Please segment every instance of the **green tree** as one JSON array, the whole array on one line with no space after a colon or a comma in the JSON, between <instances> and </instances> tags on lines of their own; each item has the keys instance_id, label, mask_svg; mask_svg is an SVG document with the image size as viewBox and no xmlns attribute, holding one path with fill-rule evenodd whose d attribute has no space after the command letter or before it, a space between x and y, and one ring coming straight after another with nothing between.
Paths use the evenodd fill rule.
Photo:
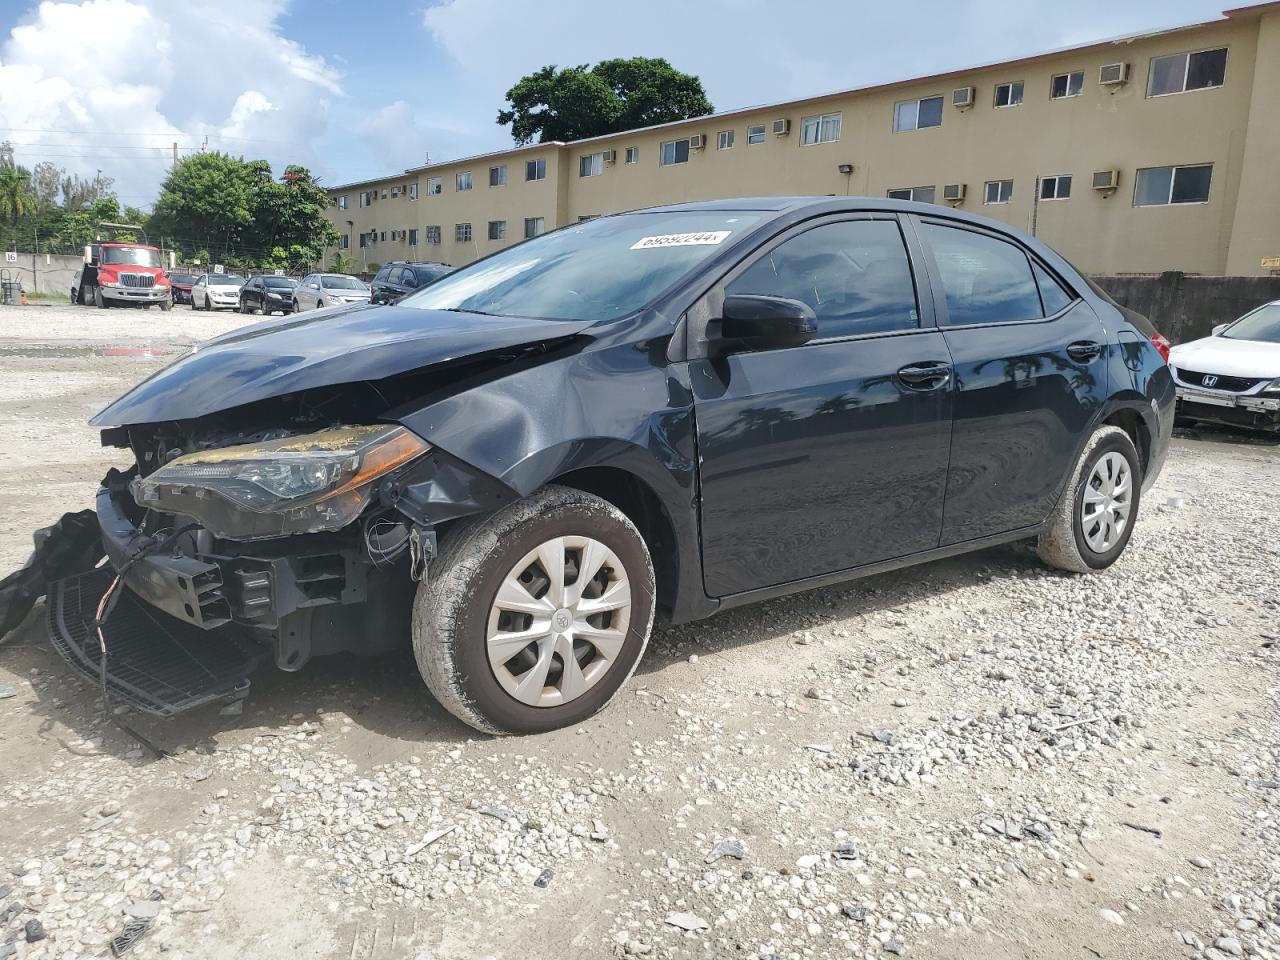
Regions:
<instances>
[{"instance_id":1,"label":"green tree","mask_svg":"<svg viewBox=\"0 0 1280 960\"><path fill-rule=\"evenodd\" d=\"M354 263L351 257L343 251L339 250L334 255L330 267L330 272L345 274L351 274L354 269Z\"/></svg>"},{"instance_id":2,"label":"green tree","mask_svg":"<svg viewBox=\"0 0 1280 960\"><path fill-rule=\"evenodd\" d=\"M0 166L0 216L13 223L34 213L37 207L36 200L30 189L30 173L23 168L10 164Z\"/></svg>"},{"instance_id":3,"label":"green tree","mask_svg":"<svg viewBox=\"0 0 1280 960\"><path fill-rule=\"evenodd\" d=\"M515 143L569 141L710 114L714 111L698 77L678 71L664 59L636 57L601 61L593 67L582 66L559 68L551 64L525 76L505 94L509 108L499 111L497 123L511 126Z\"/></svg>"}]
</instances>

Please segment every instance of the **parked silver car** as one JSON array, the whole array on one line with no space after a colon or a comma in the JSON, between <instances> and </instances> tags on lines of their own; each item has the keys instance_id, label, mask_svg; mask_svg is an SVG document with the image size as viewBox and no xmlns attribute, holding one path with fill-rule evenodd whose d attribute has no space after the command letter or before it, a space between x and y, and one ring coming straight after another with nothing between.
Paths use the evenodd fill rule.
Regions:
<instances>
[{"instance_id":1,"label":"parked silver car","mask_svg":"<svg viewBox=\"0 0 1280 960\"><path fill-rule=\"evenodd\" d=\"M192 287L191 310L214 310L224 308L237 309L239 304L239 291L246 281L244 277L232 274L207 273L202 275Z\"/></svg>"},{"instance_id":2,"label":"parked silver car","mask_svg":"<svg viewBox=\"0 0 1280 960\"><path fill-rule=\"evenodd\" d=\"M359 302L369 302L371 293L369 286L357 278L343 274L319 273L306 276L293 292L293 312L315 308L321 308Z\"/></svg>"}]
</instances>

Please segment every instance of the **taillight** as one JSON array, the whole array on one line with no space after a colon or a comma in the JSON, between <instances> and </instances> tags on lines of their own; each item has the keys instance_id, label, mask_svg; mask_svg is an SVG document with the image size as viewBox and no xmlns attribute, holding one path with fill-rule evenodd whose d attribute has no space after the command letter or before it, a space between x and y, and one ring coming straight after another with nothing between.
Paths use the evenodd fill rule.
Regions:
<instances>
[{"instance_id":1,"label":"taillight","mask_svg":"<svg viewBox=\"0 0 1280 960\"><path fill-rule=\"evenodd\" d=\"M1169 362L1171 345L1169 340L1157 331L1152 334L1151 338L1151 342L1166 364Z\"/></svg>"}]
</instances>

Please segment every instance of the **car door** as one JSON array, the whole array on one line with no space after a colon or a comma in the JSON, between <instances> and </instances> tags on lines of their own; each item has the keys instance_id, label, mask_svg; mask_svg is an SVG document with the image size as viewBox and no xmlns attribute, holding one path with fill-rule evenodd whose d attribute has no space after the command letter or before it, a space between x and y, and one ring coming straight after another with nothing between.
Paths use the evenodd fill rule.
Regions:
<instances>
[{"instance_id":1,"label":"car door","mask_svg":"<svg viewBox=\"0 0 1280 960\"><path fill-rule=\"evenodd\" d=\"M393 292L392 297L393 302L400 299L416 290L419 285L419 279L414 269L410 267L406 267L400 273L397 279L397 289Z\"/></svg>"},{"instance_id":2,"label":"car door","mask_svg":"<svg viewBox=\"0 0 1280 960\"><path fill-rule=\"evenodd\" d=\"M690 368L698 444L704 581L708 594L718 597L820 575L937 547L941 525L951 423L950 359L941 333L934 327L927 281L913 266L907 244L916 245L893 215L831 217L790 229L734 269L704 301L712 318L725 295L758 294L801 300L815 310L817 339L798 347L699 358L694 349Z\"/></svg>"},{"instance_id":3,"label":"car door","mask_svg":"<svg viewBox=\"0 0 1280 960\"><path fill-rule=\"evenodd\" d=\"M1076 458L1080 442L1105 399L1108 384L1104 354L1107 334L1092 309L1034 254L1007 236L945 219L922 218L919 229L936 278L936 313L955 367L956 405L941 543L945 545L1035 526L1049 514Z\"/></svg>"},{"instance_id":4,"label":"car door","mask_svg":"<svg viewBox=\"0 0 1280 960\"><path fill-rule=\"evenodd\" d=\"M318 283L315 275L308 275L303 279L295 293L295 298L298 302L300 310L312 309L316 302L316 292L318 288Z\"/></svg>"},{"instance_id":5,"label":"car door","mask_svg":"<svg viewBox=\"0 0 1280 960\"><path fill-rule=\"evenodd\" d=\"M205 300L207 285L207 273L199 277L192 290L192 306L199 305L203 307Z\"/></svg>"},{"instance_id":6,"label":"car door","mask_svg":"<svg viewBox=\"0 0 1280 960\"><path fill-rule=\"evenodd\" d=\"M250 279L240 288L239 295L242 310L249 309L263 306L259 294L259 286L262 282L260 278L255 277Z\"/></svg>"}]
</instances>

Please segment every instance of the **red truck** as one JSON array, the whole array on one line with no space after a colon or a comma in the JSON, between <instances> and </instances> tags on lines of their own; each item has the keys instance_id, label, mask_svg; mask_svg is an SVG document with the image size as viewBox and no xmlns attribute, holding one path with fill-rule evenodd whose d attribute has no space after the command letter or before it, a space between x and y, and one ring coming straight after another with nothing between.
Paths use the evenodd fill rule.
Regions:
<instances>
[{"instance_id":1,"label":"red truck","mask_svg":"<svg viewBox=\"0 0 1280 960\"><path fill-rule=\"evenodd\" d=\"M160 249L144 243L120 242L96 240L86 248L84 265L72 280L71 301L84 306L91 303L100 308L128 304L137 304L147 307L158 305L165 312L173 306L172 285L163 268ZM118 224L101 224L102 227L132 230L141 234L141 227Z\"/></svg>"}]
</instances>

